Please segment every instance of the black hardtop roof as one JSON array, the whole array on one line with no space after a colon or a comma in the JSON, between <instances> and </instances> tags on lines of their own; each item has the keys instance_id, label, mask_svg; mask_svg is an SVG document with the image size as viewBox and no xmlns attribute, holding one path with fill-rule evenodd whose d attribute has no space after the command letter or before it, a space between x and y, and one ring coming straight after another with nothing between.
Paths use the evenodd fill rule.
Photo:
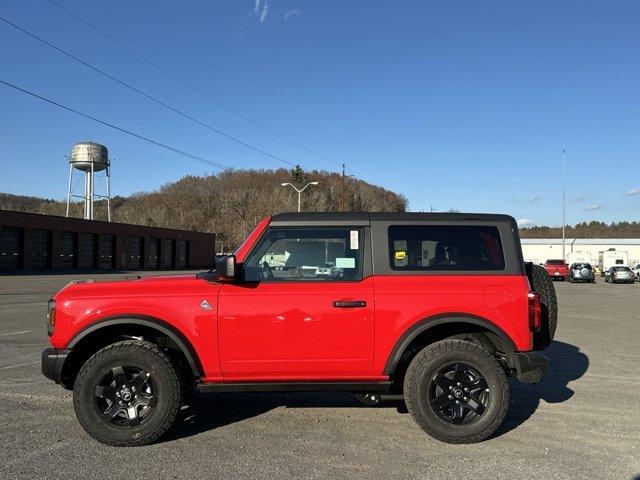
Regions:
<instances>
[{"instance_id":1,"label":"black hardtop roof","mask_svg":"<svg viewBox=\"0 0 640 480\"><path fill-rule=\"evenodd\" d=\"M323 223L334 224L346 224L361 225L379 221L391 222L414 221L447 221L456 222L471 221L504 222L515 223L515 219L509 215L501 214L471 213L393 212L301 212L299 213L283 213L274 215L271 219L271 224L282 225L289 223L294 224L308 223L318 225Z\"/></svg>"}]
</instances>

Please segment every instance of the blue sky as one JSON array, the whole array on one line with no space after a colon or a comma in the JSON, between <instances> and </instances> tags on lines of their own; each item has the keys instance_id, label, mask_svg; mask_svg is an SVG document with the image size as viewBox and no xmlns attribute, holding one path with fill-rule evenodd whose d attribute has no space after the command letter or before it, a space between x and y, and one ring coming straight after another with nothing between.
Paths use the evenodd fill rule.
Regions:
<instances>
[{"instance_id":1,"label":"blue sky","mask_svg":"<svg viewBox=\"0 0 640 480\"><path fill-rule=\"evenodd\" d=\"M174 2L156 0L95 2L55 0L224 103L286 137L339 163L346 161L349 173L407 195L411 210L447 210L503 212L538 224L560 224L561 149L567 150L567 221L640 219L640 2L631 1L588 1L488 2L243 0ZM123 194L152 189L187 174L204 174L217 170L69 114L0 85L0 192L64 198L67 172L64 157L74 142L90 139L107 145L113 157L113 193ZM152 103L0 22L0 78L65 104L205 158L239 168L275 168L286 165L234 143ZM158 72L45 0L3 0L0 15L194 117L306 169L339 170L338 164L313 156L249 124Z\"/></svg>"}]
</instances>

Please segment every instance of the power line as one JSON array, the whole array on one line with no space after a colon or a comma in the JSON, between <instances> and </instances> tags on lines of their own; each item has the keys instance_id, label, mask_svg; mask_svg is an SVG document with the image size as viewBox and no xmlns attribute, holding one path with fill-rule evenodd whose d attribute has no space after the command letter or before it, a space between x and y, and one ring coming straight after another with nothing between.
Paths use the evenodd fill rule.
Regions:
<instances>
[{"instance_id":1,"label":"power line","mask_svg":"<svg viewBox=\"0 0 640 480\"><path fill-rule=\"evenodd\" d=\"M180 77L174 74L159 64L155 62L98 27L89 22L71 10L65 7L53 0L48 1L63 11L64 11L103 36L115 43L119 46L155 68L159 71L220 107L244 120L256 127L304 151L309 154L336 164L341 164L330 158L315 152L301 145L257 122L206 93Z\"/></svg>"},{"instance_id":2,"label":"power line","mask_svg":"<svg viewBox=\"0 0 640 480\"><path fill-rule=\"evenodd\" d=\"M227 171L234 169L227 165L211 161L206 159L152 139L105 121L91 115L79 111L50 99L18 86L1 79L0 83L21 92L63 109L121 132L152 144L206 164Z\"/></svg>"},{"instance_id":3,"label":"power line","mask_svg":"<svg viewBox=\"0 0 640 480\"><path fill-rule=\"evenodd\" d=\"M142 91L130 84L79 58L8 20L0 16L0 20L17 30L46 45L64 55L102 75L132 91L172 111L177 114L194 122L214 132L257 152L294 167L296 164L252 145L238 138L224 132L183 112L172 106Z\"/></svg>"}]
</instances>

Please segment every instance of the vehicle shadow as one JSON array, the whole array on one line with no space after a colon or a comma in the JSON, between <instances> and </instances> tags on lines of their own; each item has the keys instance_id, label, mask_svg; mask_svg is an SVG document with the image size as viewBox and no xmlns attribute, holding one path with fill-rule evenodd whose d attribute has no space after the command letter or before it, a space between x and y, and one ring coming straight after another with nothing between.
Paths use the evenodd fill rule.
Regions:
<instances>
[{"instance_id":1,"label":"vehicle shadow","mask_svg":"<svg viewBox=\"0 0 640 480\"><path fill-rule=\"evenodd\" d=\"M547 376L538 384L533 385L521 383L510 378L511 403L506 417L502 425L494 435L496 437L515 429L533 415L542 400L548 403L561 403L567 401L574 395L574 391L568 387L568 383L582 377L589 368L589 359L577 346L554 340L546 351L540 352L549 359L550 367Z\"/></svg>"},{"instance_id":2,"label":"vehicle shadow","mask_svg":"<svg viewBox=\"0 0 640 480\"><path fill-rule=\"evenodd\" d=\"M367 407L355 399L352 394L341 392L299 392L297 393L246 393L194 394L187 408L183 410L181 420L172 431L160 441L169 441L198 434L258 416L278 407L297 408L394 408L400 413L408 413L403 401L395 401L383 402L379 407ZM507 416L494 437L500 436L516 428L534 414L542 399L548 403L561 403L571 398L574 392L568 387L568 383L582 377L589 367L588 357L576 346L555 340L546 351L542 352L550 360L550 371L543 381L536 385L523 384L510 378L511 402Z\"/></svg>"},{"instance_id":3,"label":"vehicle shadow","mask_svg":"<svg viewBox=\"0 0 640 480\"><path fill-rule=\"evenodd\" d=\"M198 434L258 416L279 407L294 408L378 408L365 406L355 399L352 394L344 392L297 392L293 393L231 393L209 394L194 394L189 406L183 410L181 420L160 442L169 441ZM401 412L406 412L403 402L386 402L381 407L397 408Z\"/></svg>"}]
</instances>

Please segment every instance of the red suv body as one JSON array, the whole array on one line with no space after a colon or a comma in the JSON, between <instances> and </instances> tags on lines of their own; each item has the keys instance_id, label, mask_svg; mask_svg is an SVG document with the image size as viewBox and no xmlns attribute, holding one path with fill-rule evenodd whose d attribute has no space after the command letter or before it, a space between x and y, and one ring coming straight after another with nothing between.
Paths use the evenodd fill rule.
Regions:
<instances>
[{"instance_id":1,"label":"red suv body","mask_svg":"<svg viewBox=\"0 0 640 480\"><path fill-rule=\"evenodd\" d=\"M215 272L100 282L74 282L57 293L50 302L49 331L52 348L43 351L43 373L74 392L74 401L88 411L78 414L83 427L98 440L113 444L143 444L154 440L164 431L152 430L151 406L141 403L133 408L128 402L117 412L124 396L135 397L133 387L145 388L147 403L159 410L164 377L154 380L154 360L165 358L183 385L207 392L252 391L340 390L358 393L363 402L376 402L386 394L406 395L414 387L408 375L441 357L435 347L460 353L441 372L429 373L434 397L444 404L431 412L443 425L433 424L429 416L417 422L434 437L451 442L478 441L494 432L493 422L481 428L485 418L506 410L501 372L527 382L538 382L547 370L547 359L531 351L545 348L551 339L532 279L523 261L514 218L501 215L356 213L352 214L282 214L262 220L236 252L220 261ZM418 418L423 398L417 393L406 402ZM120 430L110 430L113 423L127 425L139 436L123 437ZM139 360L113 360L124 352ZM470 423L463 435L459 427Z\"/></svg>"},{"instance_id":2,"label":"red suv body","mask_svg":"<svg viewBox=\"0 0 640 480\"><path fill-rule=\"evenodd\" d=\"M548 274L552 279L556 279L563 280L567 279L569 274L569 266L564 260L560 259L552 259L545 262L544 267Z\"/></svg>"}]
</instances>

